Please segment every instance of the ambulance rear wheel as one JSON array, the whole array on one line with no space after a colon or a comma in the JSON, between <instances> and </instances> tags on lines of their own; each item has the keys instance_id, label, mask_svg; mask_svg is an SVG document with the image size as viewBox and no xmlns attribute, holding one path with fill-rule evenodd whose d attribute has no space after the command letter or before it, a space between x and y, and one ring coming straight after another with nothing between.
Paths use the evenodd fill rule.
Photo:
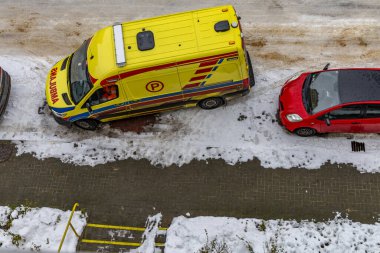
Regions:
<instances>
[{"instance_id":1,"label":"ambulance rear wheel","mask_svg":"<svg viewBox=\"0 0 380 253\"><path fill-rule=\"evenodd\" d=\"M198 104L200 108L207 110L209 110L217 108L221 106L225 103L223 99L218 97L213 97L211 98L207 98L203 100L201 100Z\"/></svg>"},{"instance_id":2,"label":"ambulance rear wheel","mask_svg":"<svg viewBox=\"0 0 380 253\"><path fill-rule=\"evenodd\" d=\"M79 120L74 122L74 123L76 126L85 130L88 130L93 131L97 129L99 125L99 122L93 119L82 119L84 120Z\"/></svg>"}]
</instances>

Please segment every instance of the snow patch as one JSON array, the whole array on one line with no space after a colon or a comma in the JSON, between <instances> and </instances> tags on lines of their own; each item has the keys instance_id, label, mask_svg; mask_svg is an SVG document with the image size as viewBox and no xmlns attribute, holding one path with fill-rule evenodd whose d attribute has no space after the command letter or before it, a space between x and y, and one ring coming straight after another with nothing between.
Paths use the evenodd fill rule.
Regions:
<instances>
[{"instance_id":1,"label":"snow patch","mask_svg":"<svg viewBox=\"0 0 380 253\"><path fill-rule=\"evenodd\" d=\"M377 236L380 232L380 223L372 224L362 224L337 215L335 219L324 222L301 221L271 220L266 221L258 219L241 219L221 217L205 217L187 218L182 216L174 219L167 232L167 238L165 246L165 252L172 253L205 252L200 250L208 249L208 252L231 252L248 253L253 252L257 253L274 252L377 252L380 246L380 238ZM223 248L227 251L211 251L218 248Z\"/></svg>"},{"instance_id":2,"label":"snow patch","mask_svg":"<svg viewBox=\"0 0 380 253\"><path fill-rule=\"evenodd\" d=\"M160 252L159 248L156 249L155 245L155 241L156 237L160 232L159 227L161 223L162 215L163 214L159 213L153 216L149 216L146 223L146 228L142 236L143 240L142 244L138 249L134 250L131 251L133 252L140 253L151 253Z\"/></svg>"},{"instance_id":3,"label":"snow patch","mask_svg":"<svg viewBox=\"0 0 380 253\"><path fill-rule=\"evenodd\" d=\"M57 209L42 207L44 208L31 208L23 206L18 207L13 210L9 207L4 206L0 206L0 249L15 250L25 250L57 252L57 251L67 224L71 211L62 211ZM78 239L70 229L68 232L62 248L61 252L75 252ZM72 223L78 234L81 234L86 224L86 217L79 212L75 212L72 219Z\"/></svg>"}]
</instances>

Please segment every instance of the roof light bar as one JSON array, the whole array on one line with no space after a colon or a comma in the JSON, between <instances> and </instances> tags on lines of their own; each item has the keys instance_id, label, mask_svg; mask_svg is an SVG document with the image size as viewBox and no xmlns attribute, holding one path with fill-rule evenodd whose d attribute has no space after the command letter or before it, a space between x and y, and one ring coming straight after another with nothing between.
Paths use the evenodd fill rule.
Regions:
<instances>
[{"instance_id":1,"label":"roof light bar","mask_svg":"<svg viewBox=\"0 0 380 253\"><path fill-rule=\"evenodd\" d=\"M116 24L114 25L113 26L113 31L115 47L116 62L117 66L122 67L126 65L126 61L124 45L123 34L122 28L122 24Z\"/></svg>"}]
</instances>

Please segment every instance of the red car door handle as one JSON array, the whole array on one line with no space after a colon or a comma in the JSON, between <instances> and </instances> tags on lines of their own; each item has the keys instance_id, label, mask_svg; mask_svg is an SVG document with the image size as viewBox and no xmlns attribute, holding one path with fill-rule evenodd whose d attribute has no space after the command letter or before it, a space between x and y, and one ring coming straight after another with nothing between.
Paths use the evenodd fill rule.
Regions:
<instances>
[{"instance_id":1,"label":"red car door handle","mask_svg":"<svg viewBox=\"0 0 380 253\"><path fill-rule=\"evenodd\" d=\"M360 122L353 122L350 124L360 124Z\"/></svg>"}]
</instances>

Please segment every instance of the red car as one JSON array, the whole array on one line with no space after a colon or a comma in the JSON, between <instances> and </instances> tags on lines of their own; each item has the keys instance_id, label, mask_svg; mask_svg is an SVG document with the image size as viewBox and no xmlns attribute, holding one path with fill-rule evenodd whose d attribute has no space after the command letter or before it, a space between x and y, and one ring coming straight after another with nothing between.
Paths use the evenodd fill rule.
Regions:
<instances>
[{"instance_id":1,"label":"red car","mask_svg":"<svg viewBox=\"0 0 380 253\"><path fill-rule=\"evenodd\" d=\"M279 99L278 121L289 131L303 137L310 136L320 133L380 133L380 68L332 69L327 70L328 64L322 71L305 73L286 82L281 91Z\"/></svg>"}]
</instances>

